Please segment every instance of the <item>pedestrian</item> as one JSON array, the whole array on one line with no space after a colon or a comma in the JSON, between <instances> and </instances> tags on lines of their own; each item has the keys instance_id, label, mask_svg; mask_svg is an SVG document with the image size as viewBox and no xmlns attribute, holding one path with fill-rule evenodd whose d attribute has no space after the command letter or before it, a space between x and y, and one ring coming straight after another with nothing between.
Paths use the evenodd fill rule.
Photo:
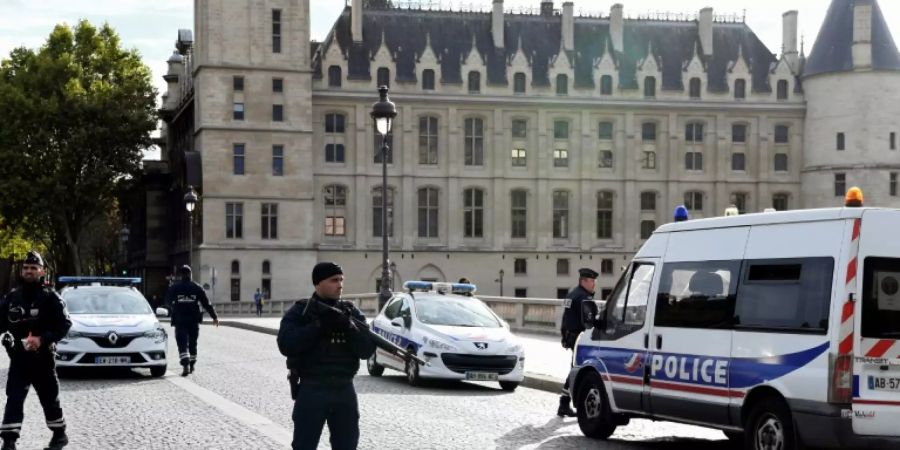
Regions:
<instances>
[{"instance_id":1,"label":"pedestrian","mask_svg":"<svg viewBox=\"0 0 900 450\"><path fill-rule=\"evenodd\" d=\"M460 284L471 284L470 280L466 277L461 277L458 282ZM467 296L473 296L473 292L467 291L462 294L462 295Z\"/></svg>"},{"instance_id":2,"label":"pedestrian","mask_svg":"<svg viewBox=\"0 0 900 450\"><path fill-rule=\"evenodd\" d=\"M181 364L183 368L182 377L194 372L197 359L197 344L199 333L199 325L202 321L201 306L207 311L213 320L213 324L218 327L219 323L217 314L201 286L192 281L192 271L189 265L184 265L177 271L181 279L170 286L166 294L165 302L170 306L171 325L175 328L175 336Z\"/></svg>"},{"instance_id":3,"label":"pedestrian","mask_svg":"<svg viewBox=\"0 0 900 450\"><path fill-rule=\"evenodd\" d=\"M562 347L573 351L579 334L585 330L582 314L582 302L587 301L592 301L596 285L597 272L588 268L580 268L579 273L579 284L568 293L564 301L564 309L561 326ZM569 390L569 382L567 378L562 390L557 415L561 417L573 417L577 415L570 406L571 398ZM571 366L574 362L574 355Z\"/></svg>"},{"instance_id":4,"label":"pedestrian","mask_svg":"<svg viewBox=\"0 0 900 450\"><path fill-rule=\"evenodd\" d=\"M357 448L359 437L359 410L353 379L359 368L359 361L370 357L375 351L374 342L367 333L351 321L350 316L365 322L364 316L352 303L341 300L344 277L341 266L330 262L322 262L313 267L312 278L315 292L310 299L297 301L281 320L277 341L281 353L287 357L287 366L291 371L292 395L295 400L292 416L294 426L292 450L313 450L317 448L323 426L327 422L329 427L331 448L335 450L353 450ZM338 308L346 313L342 314L328 307Z\"/></svg>"},{"instance_id":5,"label":"pedestrian","mask_svg":"<svg viewBox=\"0 0 900 450\"><path fill-rule=\"evenodd\" d=\"M43 259L37 251L29 251L22 265L20 287L11 291L0 303L0 331L3 335L2 342L10 358L10 363L6 387L7 400L0 432L3 442L2 450L15 450L24 418L23 406L30 386L34 387L43 409L47 425L53 433L46 450L59 450L68 444L65 421L59 398L59 383L56 370L56 343L66 336L72 324L63 301L57 293L44 285L45 272Z\"/></svg>"},{"instance_id":6,"label":"pedestrian","mask_svg":"<svg viewBox=\"0 0 900 450\"><path fill-rule=\"evenodd\" d=\"M262 307L263 295L260 290L258 287L254 295L254 302L256 310L257 317L261 317L262 311Z\"/></svg>"}]
</instances>

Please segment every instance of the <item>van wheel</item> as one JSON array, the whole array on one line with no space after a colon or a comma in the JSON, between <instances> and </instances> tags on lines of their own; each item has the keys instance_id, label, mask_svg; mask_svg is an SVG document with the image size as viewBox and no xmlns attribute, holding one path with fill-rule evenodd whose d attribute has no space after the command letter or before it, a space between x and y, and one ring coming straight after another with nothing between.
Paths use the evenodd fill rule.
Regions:
<instances>
[{"instance_id":1,"label":"van wheel","mask_svg":"<svg viewBox=\"0 0 900 450\"><path fill-rule=\"evenodd\" d=\"M165 375L167 370L167 366L154 366L150 368L151 377L156 378L157 378L161 377Z\"/></svg>"},{"instance_id":2,"label":"van wheel","mask_svg":"<svg viewBox=\"0 0 900 450\"><path fill-rule=\"evenodd\" d=\"M407 381L410 386L417 386L421 385L422 380L419 374L419 365L414 359L408 358L405 365L405 370ZM415 350L411 348L406 349L412 354L414 354Z\"/></svg>"},{"instance_id":3,"label":"van wheel","mask_svg":"<svg viewBox=\"0 0 900 450\"><path fill-rule=\"evenodd\" d=\"M579 427L584 435L591 438L605 440L614 433L616 426L613 422L609 403L603 383L599 375L594 372L587 373L577 387L575 402Z\"/></svg>"},{"instance_id":4,"label":"van wheel","mask_svg":"<svg viewBox=\"0 0 900 450\"><path fill-rule=\"evenodd\" d=\"M370 376L379 377L383 374L385 367L377 363L376 358L377 351L371 355L367 360L367 370Z\"/></svg>"},{"instance_id":5,"label":"van wheel","mask_svg":"<svg viewBox=\"0 0 900 450\"><path fill-rule=\"evenodd\" d=\"M795 437L792 416L789 408L784 402L774 397L770 397L762 400L753 406L745 424L744 442L746 449L755 450L798 450L797 441Z\"/></svg>"},{"instance_id":6,"label":"van wheel","mask_svg":"<svg viewBox=\"0 0 900 450\"><path fill-rule=\"evenodd\" d=\"M499 381L499 384L502 390L509 392L514 392L519 385L519 383L518 382L506 381Z\"/></svg>"}]
</instances>

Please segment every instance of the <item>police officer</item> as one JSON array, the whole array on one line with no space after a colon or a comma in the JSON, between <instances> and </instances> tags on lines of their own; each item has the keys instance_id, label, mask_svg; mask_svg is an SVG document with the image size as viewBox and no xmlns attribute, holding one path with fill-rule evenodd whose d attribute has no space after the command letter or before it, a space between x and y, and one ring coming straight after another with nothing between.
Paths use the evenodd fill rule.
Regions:
<instances>
[{"instance_id":1,"label":"police officer","mask_svg":"<svg viewBox=\"0 0 900 450\"><path fill-rule=\"evenodd\" d=\"M293 375L299 378L299 384L292 384L295 400L292 418L294 422L292 450L313 450L317 448L323 426L327 422L329 427L331 448L335 450L352 450L357 448L359 437L359 413L356 393L352 381L359 368L359 360L369 358L375 351L374 341L350 320L350 316L362 321L366 318L350 303L341 299L344 277L342 267L330 262L316 264L312 272L312 281L316 290L309 300L300 300L286 313L281 322L277 338L279 349L287 358L287 365ZM343 310L345 315L333 310L329 306Z\"/></svg>"},{"instance_id":2,"label":"police officer","mask_svg":"<svg viewBox=\"0 0 900 450\"><path fill-rule=\"evenodd\" d=\"M53 433L46 450L59 450L68 444L65 421L59 398L59 383L56 372L55 357L56 343L67 335L71 324L64 302L56 292L44 286L43 279L45 274L43 260L40 254L34 251L29 251L23 263L21 274L21 286L8 294L0 303L0 331L3 335L2 342L10 358L10 364L6 388L7 400L0 432L3 442L2 450L15 450L24 417L23 406L30 386L34 386L43 409L47 425Z\"/></svg>"},{"instance_id":3,"label":"police officer","mask_svg":"<svg viewBox=\"0 0 900 450\"><path fill-rule=\"evenodd\" d=\"M168 288L165 301L169 305L171 313L171 323L175 330L175 334L181 365L183 366L182 377L194 372L197 356L197 342L199 334L199 325L202 320L200 305L205 309L213 320L213 324L218 327L219 323L215 309L210 303L203 289L196 283L192 281L192 270L187 264L178 269L181 280L174 283Z\"/></svg>"},{"instance_id":4,"label":"police officer","mask_svg":"<svg viewBox=\"0 0 900 450\"><path fill-rule=\"evenodd\" d=\"M562 348L574 350L577 338L581 332L585 330L582 315L582 301L593 299L598 273L590 268L580 268L579 273L579 285L570 291L564 301L564 309L561 326ZM561 417L574 417L576 414L570 406L571 399L569 391L568 378L562 389L557 415Z\"/></svg>"}]
</instances>

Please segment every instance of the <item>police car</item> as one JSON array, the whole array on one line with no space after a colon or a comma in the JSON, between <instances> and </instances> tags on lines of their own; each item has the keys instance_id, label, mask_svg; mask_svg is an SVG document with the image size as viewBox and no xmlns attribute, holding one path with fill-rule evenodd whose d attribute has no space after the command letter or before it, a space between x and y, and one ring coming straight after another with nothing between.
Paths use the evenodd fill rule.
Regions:
<instances>
[{"instance_id":1,"label":"police car","mask_svg":"<svg viewBox=\"0 0 900 450\"><path fill-rule=\"evenodd\" d=\"M141 282L141 278L77 277L59 277L59 283L66 285L60 293L67 306L73 324L68 334L57 346L57 367L118 367L149 368L153 377L162 377L166 372L167 334L145 298L134 286ZM164 307L157 312L165 314Z\"/></svg>"},{"instance_id":2,"label":"police car","mask_svg":"<svg viewBox=\"0 0 900 450\"><path fill-rule=\"evenodd\" d=\"M398 345L427 361L428 365L420 365L410 360L404 360L378 348L366 365L371 376L381 376L385 367L404 372L410 385L416 385L424 378L478 381L497 381L505 391L514 391L524 378L524 352L522 346L509 330L508 325L484 303L471 295L475 293L475 285L468 284L409 281L403 285L407 292L395 294L372 322L373 330Z\"/></svg>"},{"instance_id":3,"label":"police car","mask_svg":"<svg viewBox=\"0 0 900 450\"><path fill-rule=\"evenodd\" d=\"M749 449L796 449L805 446L835 448L900 448L900 238L900 210L862 208L862 193L854 188L847 196L851 207L766 213L678 222L661 226L639 250L596 320L586 319L593 328L582 333L576 346L576 364L569 376L581 431L587 436L605 439L632 417L669 420L717 428Z\"/></svg>"}]
</instances>

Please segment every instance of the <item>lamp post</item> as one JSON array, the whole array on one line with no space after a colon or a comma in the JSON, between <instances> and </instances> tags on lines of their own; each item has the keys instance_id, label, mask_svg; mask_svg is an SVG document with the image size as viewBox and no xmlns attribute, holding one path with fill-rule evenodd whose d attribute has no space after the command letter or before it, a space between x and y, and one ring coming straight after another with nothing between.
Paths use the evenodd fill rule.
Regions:
<instances>
[{"instance_id":1,"label":"lamp post","mask_svg":"<svg viewBox=\"0 0 900 450\"><path fill-rule=\"evenodd\" d=\"M500 297L503 297L503 281L504 275L505 273L503 269L499 269L499 278L494 281L499 282L500 286Z\"/></svg>"},{"instance_id":2,"label":"lamp post","mask_svg":"<svg viewBox=\"0 0 900 450\"><path fill-rule=\"evenodd\" d=\"M382 166L381 226L382 236L382 271L379 298L379 311L391 297L390 284L390 270L388 256L388 241L387 198L388 194L387 177L387 157L389 149L387 142L387 137L391 132L393 121L397 114L395 104L388 99L389 88L385 85L378 88L380 96L379 101L373 104L371 114L370 114L375 123L375 128L382 138L381 152Z\"/></svg>"},{"instance_id":3,"label":"lamp post","mask_svg":"<svg viewBox=\"0 0 900 450\"><path fill-rule=\"evenodd\" d=\"M189 225L189 256L188 265L191 266L193 262L192 260L193 242L192 236L193 232L193 212L198 201L198 196L193 186L189 185L188 187L188 191L184 196L184 202L187 213L188 211Z\"/></svg>"},{"instance_id":4,"label":"lamp post","mask_svg":"<svg viewBox=\"0 0 900 450\"><path fill-rule=\"evenodd\" d=\"M124 273L128 268L128 242L130 235L130 231L127 225L123 225L123 228L120 230L119 234L122 247L123 260L122 275L126 275Z\"/></svg>"}]
</instances>

